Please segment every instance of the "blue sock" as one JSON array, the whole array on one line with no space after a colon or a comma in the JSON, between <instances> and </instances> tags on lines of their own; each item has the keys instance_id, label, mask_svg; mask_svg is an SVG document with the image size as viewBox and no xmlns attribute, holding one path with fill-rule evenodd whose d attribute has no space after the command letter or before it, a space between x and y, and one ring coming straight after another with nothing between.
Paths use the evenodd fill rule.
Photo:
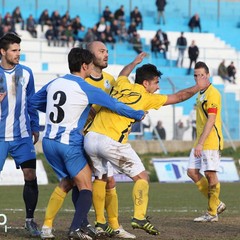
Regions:
<instances>
[{"instance_id":1,"label":"blue sock","mask_svg":"<svg viewBox=\"0 0 240 240\"><path fill-rule=\"evenodd\" d=\"M92 203L92 192L89 190L81 190L80 192L79 190L78 198L76 202L75 209L76 209L75 212L73 220L71 225L70 230L74 230L79 229L86 220L87 219L87 215L91 207Z\"/></svg>"},{"instance_id":2,"label":"blue sock","mask_svg":"<svg viewBox=\"0 0 240 240\"><path fill-rule=\"evenodd\" d=\"M76 210L76 205L78 198L79 194L79 190L78 190L77 186L74 186L72 190L72 201L75 208ZM83 218L82 226L84 226L84 227L88 225L89 225L89 220L88 222L87 216L84 220Z\"/></svg>"}]
</instances>

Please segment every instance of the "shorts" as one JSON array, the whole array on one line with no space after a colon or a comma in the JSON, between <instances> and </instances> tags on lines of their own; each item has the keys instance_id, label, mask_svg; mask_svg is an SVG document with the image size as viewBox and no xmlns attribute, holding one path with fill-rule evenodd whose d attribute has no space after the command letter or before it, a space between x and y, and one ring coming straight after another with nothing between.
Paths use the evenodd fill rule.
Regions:
<instances>
[{"instance_id":1,"label":"shorts","mask_svg":"<svg viewBox=\"0 0 240 240\"><path fill-rule=\"evenodd\" d=\"M107 169L108 167L107 173L107 177L112 177L117 174L122 173L120 172L108 161L107 164Z\"/></svg>"},{"instance_id":2,"label":"shorts","mask_svg":"<svg viewBox=\"0 0 240 240\"><path fill-rule=\"evenodd\" d=\"M31 138L30 137L26 137L19 140L13 141L0 141L0 171L2 171L5 161L8 156L8 154L13 158L15 162L16 168L20 168L20 165L24 162L31 160L36 160L36 154L33 142Z\"/></svg>"},{"instance_id":3,"label":"shorts","mask_svg":"<svg viewBox=\"0 0 240 240\"><path fill-rule=\"evenodd\" d=\"M43 146L43 151L46 158L48 162L56 174L59 180L60 180L67 177L72 178L76 176L86 165L87 161L84 150L83 151L83 146L77 145L69 145L61 143L51 139L43 138L42 144Z\"/></svg>"},{"instance_id":4,"label":"shorts","mask_svg":"<svg viewBox=\"0 0 240 240\"><path fill-rule=\"evenodd\" d=\"M101 179L103 175L108 173L108 165L107 167L108 160L112 164L113 168L120 172L124 173L131 178L135 176L146 170L141 160L136 153L132 148L130 144L123 144L116 141L112 139L107 136L94 132L88 132L84 139L84 146L85 150L90 157L93 163L94 175Z\"/></svg>"},{"instance_id":5,"label":"shorts","mask_svg":"<svg viewBox=\"0 0 240 240\"><path fill-rule=\"evenodd\" d=\"M217 171L219 170L220 162L220 151L218 150L203 150L202 152L202 156L199 158L195 157L194 154L194 149L192 149L189 157L188 168L189 169L199 169L204 172L205 171Z\"/></svg>"}]
</instances>

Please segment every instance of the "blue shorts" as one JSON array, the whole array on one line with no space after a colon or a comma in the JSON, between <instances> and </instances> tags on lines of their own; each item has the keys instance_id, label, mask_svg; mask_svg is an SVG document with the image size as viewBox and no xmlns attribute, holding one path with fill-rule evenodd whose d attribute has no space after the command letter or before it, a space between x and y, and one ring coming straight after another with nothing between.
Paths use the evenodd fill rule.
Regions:
<instances>
[{"instance_id":1,"label":"blue shorts","mask_svg":"<svg viewBox=\"0 0 240 240\"><path fill-rule=\"evenodd\" d=\"M32 139L29 137L25 138L23 138L19 140L13 141L0 141L0 171L2 171L5 161L9 153L14 160L17 168L24 162L34 159L36 159L36 155L35 150Z\"/></svg>"},{"instance_id":2,"label":"blue shorts","mask_svg":"<svg viewBox=\"0 0 240 240\"><path fill-rule=\"evenodd\" d=\"M67 145L50 139L44 138L43 139L42 143L43 147L43 151L46 158L48 162L51 166L54 171L57 175L59 179L65 178L67 177L72 178L74 177L86 166L87 162L84 149L83 148L83 144L82 146L78 145Z\"/></svg>"}]
</instances>

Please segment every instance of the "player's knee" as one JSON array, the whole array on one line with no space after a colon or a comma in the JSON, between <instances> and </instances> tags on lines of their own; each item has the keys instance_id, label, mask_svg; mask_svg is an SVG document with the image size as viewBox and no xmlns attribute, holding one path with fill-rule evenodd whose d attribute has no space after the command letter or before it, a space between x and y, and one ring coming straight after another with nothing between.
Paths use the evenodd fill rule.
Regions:
<instances>
[{"instance_id":1,"label":"player's knee","mask_svg":"<svg viewBox=\"0 0 240 240\"><path fill-rule=\"evenodd\" d=\"M113 189L116 185L116 183L114 177L112 176L113 177L108 177L107 180L107 184L106 188L109 189Z\"/></svg>"}]
</instances>

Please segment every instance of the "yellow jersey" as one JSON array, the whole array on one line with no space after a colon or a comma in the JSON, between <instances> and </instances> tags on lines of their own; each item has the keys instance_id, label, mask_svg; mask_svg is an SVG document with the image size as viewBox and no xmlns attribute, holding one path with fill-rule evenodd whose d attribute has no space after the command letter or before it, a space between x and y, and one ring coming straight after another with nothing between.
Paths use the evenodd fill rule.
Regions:
<instances>
[{"instance_id":1,"label":"yellow jersey","mask_svg":"<svg viewBox=\"0 0 240 240\"><path fill-rule=\"evenodd\" d=\"M102 72L102 76L99 78L95 78L91 76L84 80L93 86L94 86L101 89L105 92L109 94L111 93L111 89L112 90L115 83L115 80L113 76L105 72ZM91 113L91 109L89 115L84 128L84 134L87 131L94 118L96 113L100 110L101 106L94 104L92 106L94 110L94 113Z\"/></svg>"},{"instance_id":2,"label":"yellow jersey","mask_svg":"<svg viewBox=\"0 0 240 240\"><path fill-rule=\"evenodd\" d=\"M203 131L209 115L212 114L216 114L216 120L214 126L211 131L204 143L203 149L206 150L222 150L223 148L222 122L221 117L221 95L217 89L214 86L210 85L207 89L206 91L198 93L197 100L196 105L197 103L197 108L196 112L197 116L196 121L197 137L194 146L195 148L201 135Z\"/></svg>"},{"instance_id":3,"label":"yellow jersey","mask_svg":"<svg viewBox=\"0 0 240 240\"><path fill-rule=\"evenodd\" d=\"M154 94L147 92L145 88L139 84L132 84L126 76L120 76L117 80L112 92L111 96L126 104L136 110L143 110L147 111L151 109L158 109L166 103L167 99L167 95ZM135 120L117 114L108 109L103 107L99 111L90 127L89 131L93 131L107 136L117 141L122 143L126 143L128 139L128 136L131 130L131 127Z\"/></svg>"}]
</instances>

